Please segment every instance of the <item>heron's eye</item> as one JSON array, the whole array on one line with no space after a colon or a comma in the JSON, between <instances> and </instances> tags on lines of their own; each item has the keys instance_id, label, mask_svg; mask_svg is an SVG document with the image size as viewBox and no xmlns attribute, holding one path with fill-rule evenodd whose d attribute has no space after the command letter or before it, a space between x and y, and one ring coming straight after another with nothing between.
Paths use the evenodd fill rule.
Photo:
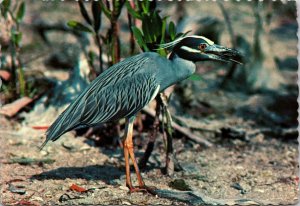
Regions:
<instances>
[{"instance_id":1,"label":"heron's eye","mask_svg":"<svg viewBox=\"0 0 300 206\"><path fill-rule=\"evenodd\" d=\"M202 51L208 46L204 43L203 43L199 45L199 49Z\"/></svg>"}]
</instances>

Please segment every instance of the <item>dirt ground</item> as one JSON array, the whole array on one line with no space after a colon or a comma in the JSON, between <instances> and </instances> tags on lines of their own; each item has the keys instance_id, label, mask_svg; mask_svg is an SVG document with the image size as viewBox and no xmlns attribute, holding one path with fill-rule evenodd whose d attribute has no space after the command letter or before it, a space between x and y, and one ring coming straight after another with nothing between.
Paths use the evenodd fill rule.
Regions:
<instances>
[{"instance_id":1,"label":"dirt ground","mask_svg":"<svg viewBox=\"0 0 300 206\"><path fill-rule=\"evenodd\" d=\"M14 127L9 126L1 129L1 157L2 161L1 168L1 185L2 203L6 205L29 202L36 205L45 204L49 205L64 204L96 204L109 205L113 204L134 205L158 204L163 205L184 205L185 203L153 196L149 194L136 193L130 194L125 186L124 163L122 150L118 148L114 149L98 148L90 145L84 137L74 138L72 134L67 134L59 141L49 145L41 152L38 147L42 143L41 132L19 125ZM142 172L146 184L160 189L175 190L171 186L175 180L183 179L191 190L200 192L212 198L224 200L229 199L247 199L265 202L276 205L280 204L284 205L297 203L298 199L298 149L296 140L285 140L265 138L260 135L247 142L239 141L231 142L221 141L213 148L204 148L197 144L176 139L175 144L178 159L185 171L176 172L172 177L165 176L161 170L164 166L163 144L160 140L146 171ZM36 162L25 164L10 163L22 157L33 158ZM72 183L89 190L83 193L69 190ZM9 189L10 184L24 191L25 194L12 193ZM143 153L143 149L138 149L136 153L138 157ZM2 118L1 123L6 122Z\"/></svg>"},{"instance_id":2,"label":"dirt ground","mask_svg":"<svg viewBox=\"0 0 300 206\"><path fill-rule=\"evenodd\" d=\"M298 142L294 134L290 136L277 131L279 125L284 125L284 129L294 128L297 110L297 103L294 95L287 94L276 96L277 100L271 102L266 111L264 100L273 97L262 94L244 94L240 92L233 92L202 89L203 83L186 81L180 86L187 89L181 98L175 94L169 106L175 120L192 129L195 134L212 142L213 147L206 147L192 141L180 134L175 134L174 145L177 158L184 170L175 172L173 176L168 176L163 173L165 162L165 150L161 135L157 137L155 148L146 169L141 172L146 185L171 192L190 191L191 198L165 198L149 194L137 193L130 194L125 186L125 173L123 153L121 147L96 147L94 141L81 136L75 137L74 132L69 132L56 142L50 143L40 152L39 147L44 140L44 130L33 129L31 124L25 121L20 121L21 117L10 119L0 116L0 168L1 202L5 205L158 205L201 205L201 201L193 202L195 195L211 205L280 205L297 204L299 195L299 183ZM22 28L31 35L24 36L23 59L29 59L41 54L43 55L25 66L30 70L43 72L47 77L68 78L68 71L52 70L44 66L44 61L55 48L62 43L76 41L68 35L60 33L48 35L54 47L46 47L28 25L36 18L49 19L54 22L72 19L81 21L78 11L77 4L67 3L37 2L29 1L24 24ZM251 10L245 5L240 7L236 4L225 4L232 12L233 26L238 33L253 35L253 20ZM281 41L279 36L273 35L272 40L275 55L284 58L297 55L297 40L294 36ZM223 18L221 12L214 2L201 1L201 7L199 2L186 2L188 13L192 14L199 10L202 16L209 14ZM138 158L142 157L147 143L148 128L135 138L135 153ZM231 128L248 133L245 135L220 134L214 131L221 128ZM291 86L296 87L296 71L286 71L282 74L289 78ZM185 95L194 100L185 107L180 106ZM73 184L88 190L82 193L71 189ZM210 131L201 130L201 124L206 123L213 126ZM175 10L171 3L163 13L169 15ZM228 34L225 30L221 42L229 42ZM281 26L277 18L272 24L272 29ZM132 177L136 186L136 178L132 169ZM212 82L216 74L212 78L208 75L208 81ZM269 132L261 132L263 128ZM150 118L144 114L144 118Z\"/></svg>"}]
</instances>

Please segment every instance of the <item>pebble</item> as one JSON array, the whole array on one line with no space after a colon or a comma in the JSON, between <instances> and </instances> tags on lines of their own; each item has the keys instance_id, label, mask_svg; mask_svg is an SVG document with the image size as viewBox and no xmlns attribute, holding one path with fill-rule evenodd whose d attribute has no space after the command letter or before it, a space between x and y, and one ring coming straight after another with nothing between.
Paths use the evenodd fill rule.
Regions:
<instances>
[{"instance_id":1,"label":"pebble","mask_svg":"<svg viewBox=\"0 0 300 206\"><path fill-rule=\"evenodd\" d=\"M120 187L119 185L119 189L123 190L128 192L129 190L129 188L125 186L121 185Z\"/></svg>"},{"instance_id":2,"label":"pebble","mask_svg":"<svg viewBox=\"0 0 300 206\"><path fill-rule=\"evenodd\" d=\"M52 198L53 197L51 193L51 191L48 191L43 195L48 198Z\"/></svg>"},{"instance_id":3,"label":"pebble","mask_svg":"<svg viewBox=\"0 0 300 206\"><path fill-rule=\"evenodd\" d=\"M45 156L49 154L47 151L43 150L41 150L40 153L42 156Z\"/></svg>"},{"instance_id":4,"label":"pebble","mask_svg":"<svg viewBox=\"0 0 300 206\"><path fill-rule=\"evenodd\" d=\"M265 190L261 189L256 189L254 190L261 193L265 193Z\"/></svg>"},{"instance_id":5,"label":"pebble","mask_svg":"<svg viewBox=\"0 0 300 206\"><path fill-rule=\"evenodd\" d=\"M81 147L80 146L79 151L91 150L90 149L92 148L90 146L86 145L85 145Z\"/></svg>"},{"instance_id":6,"label":"pebble","mask_svg":"<svg viewBox=\"0 0 300 206\"><path fill-rule=\"evenodd\" d=\"M122 201L122 205L132 205L130 202L126 201Z\"/></svg>"},{"instance_id":7,"label":"pebble","mask_svg":"<svg viewBox=\"0 0 300 206\"><path fill-rule=\"evenodd\" d=\"M30 198L30 201L36 201L43 202L44 200L44 199L38 196L34 196Z\"/></svg>"}]
</instances>

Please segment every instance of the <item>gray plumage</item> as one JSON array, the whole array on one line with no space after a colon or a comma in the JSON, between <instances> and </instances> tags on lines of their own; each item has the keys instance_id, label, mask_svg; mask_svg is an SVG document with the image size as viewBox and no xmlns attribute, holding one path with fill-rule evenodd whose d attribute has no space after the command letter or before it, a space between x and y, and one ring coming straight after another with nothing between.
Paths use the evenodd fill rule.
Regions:
<instances>
[{"instance_id":1,"label":"gray plumage","mask_svg":"<svg viewBox=\"0 0 300 206\"><path fill-rule=\"evenodd\" d=\"M160 92L172 85L187 78L195 72L195 66L194 62L210 60L217 61L238 63L241 57L240 53L235 50L218 45L206 38L201 36L189 36L182 37L174 41L160 46L163 48L173 48L169 59L162 57L156 53L150 52L143 53L126 59L114 65L106 70L94 80L58 118L49 128L46 133L46 140L43 144L42 147L50 140L55 141L63 134L73 129L84 126L93 126L99 124L124 118L128 118L132 117L152 100Z\"/></svg>"},{"instance_id":2,"label":"gray plumage","mask_svg":"<svg viewBox=\"0 0 300 206\"><path fill-rule=\"evenodd\" d=\"M133 116L151 101L155 97L157 93L162 91L169 86L190 76L195 70L195 65L191 62L180 58L176 58L172 61L162 57L155 53L151 52L147 52L126 59L114 65L106 70L94 80L56 120L49 128L46 133L46 139L41 148L43 148L49 140L55 141L63 134L71 130L84 126L91 126L120 119L120 118Z\"/></svg>"},{"instance_id":3,"label":"gray plumage","mask_svg":"<svg viewBox=\"0 0 300 206\"><path fill-rule=\"evenodd\" d=\"M123 61L116 64L109 68L96 78L57 119L49 128L46 133L46 139L41 148L43 148L49 140L55 141L63 134L73 129L83 126L91 126L123 118L127 118L123 143L126 174L126 183L130 192L145 191L155 195L155 191L145 185L134 156L132 136L134 120L137 112L150 102L160 92L172 85L188 77L194 73L196 66L193 62L211 60L218 61L240 63L235 59L240 58L240 54L235 50L218 45L206 38L201 36L189 36L182 37L166 44L161 45L161 48L172 48L172 51L168 59L161 57L157 53L147 52L128 58ZM139 187L135 188L132 184L130 174L129 158L132 160L137 177Z\"/></svg>"}]
</instances>

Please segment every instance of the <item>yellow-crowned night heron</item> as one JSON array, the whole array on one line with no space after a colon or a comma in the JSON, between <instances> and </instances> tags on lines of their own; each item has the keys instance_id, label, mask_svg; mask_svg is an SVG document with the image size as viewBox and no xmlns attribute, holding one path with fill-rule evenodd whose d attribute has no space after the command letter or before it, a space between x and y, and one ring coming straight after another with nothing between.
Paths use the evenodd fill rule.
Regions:
<instances>
[{"instance_id":1,"label":"yellow-crowned night heron","mask_svg":"<svg viewBox=\"0 0 300 206\"><path fill-rule=\"evenodd\" d=\"M41 147L43 148L49 140L55 141L65 133L76 128L87 126L88 127L94 126L99 124L124 118L127 120L123 142L126 172L126 184L129 188L131 192L143 190L148 190L143 181L134 155L132 137L134 120L137 113L161 92L170 86L191 76L195 71L196 66L193 62L209 60L216 60L226 62L237 62L236 60L240 55L237 51L214 44L211 40L201 36L186 36L161 46L163 48L173 48L169 59L162 57L156 53L150 52L146 52L126 59L114 65L106 70L96 78L56 120L49 128L46 133L46 140ZM139 184L139 187L134 188L131 183L130 174L129 157L132 160Z\"/></svg>"}]
</instances>

